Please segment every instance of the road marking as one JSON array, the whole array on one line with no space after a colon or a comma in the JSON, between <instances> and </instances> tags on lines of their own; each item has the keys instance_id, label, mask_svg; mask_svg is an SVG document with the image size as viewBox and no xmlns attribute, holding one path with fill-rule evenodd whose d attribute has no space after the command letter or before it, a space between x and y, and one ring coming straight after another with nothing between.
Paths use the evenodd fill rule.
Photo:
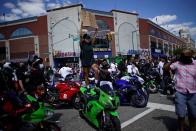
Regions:
<instances>
[{"instance_id":1,"label":"road marking","mask_svg":"<svg viewBox=\"0 0 196 131\"><path fill-rule=\"evenodd\" d=\"M127 126L141 118L148 114L157 109L159 110L163 110L173 112L175 112L175 106L171 105L162 104L149 102L148 101L147 108L150 108L141 113L126 121L121 124L121 129L122 129Z\"/></svg>"},{"instance_id":2,"label":"road marking","mask_svg":"<svg viewBox=\"0 0 196 131\"><path fill-rule=\"evenodd\" d=\"M156 103L148 102L147 107L150 108L155 108L156 109L168 111L175 112L175 106L171 105L162 104Z\"/></svg>"},{"instance_id":3,"label":"road marking","mask_svg":"<svg viewBox=\"0 0 196 131\"><path fill-rule=\"evenodd\" d=\"M126 121L121 124L121 129L122 129L127 126L139 119L146 115L155 110L155 108L150 108L141 113L133 117L133 118Z\"/></svg>"}]
</instances>

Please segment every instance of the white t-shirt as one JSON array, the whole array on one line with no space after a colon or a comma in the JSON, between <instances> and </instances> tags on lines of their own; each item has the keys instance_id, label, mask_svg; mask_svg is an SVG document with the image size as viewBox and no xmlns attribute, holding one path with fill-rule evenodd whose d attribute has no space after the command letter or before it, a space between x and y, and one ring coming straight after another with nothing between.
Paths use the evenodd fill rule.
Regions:
<instances>
[{"instance_id":1,"label":"white t-shirt","mask_svg":"<svg viewBox=\"0 0 196 131\"><path fill-rule=\"evenodd\" d=\"M116 70L117 66L113 63L111 63L110 68L108 71L111 72L116 72Z\"/></svg>"},{"instance_id":2,"label":"white t-shirt","mask_svg":"<svg viewBox=\"0 0 196 131\"><path fill-rule=\"evenodd\" d=\"M64 78L66 78L66 76L73 73L72 70L72 68L68 67L63 67L59 70L59 74Z\"/></svg>"},{"instance_id":3,"label":"white t-shirt","mask_svg":"<svg viewBox=\"0 0 196 131\"><path fill-rule=\"evenodd\" d=\"M138 75L139 73L139 72L138 68L134 65L127 65L127 72L131 74Z\"/></svg>"},{"instance_id":4,"label":"white t-shirt","mask_svg":"<svg viewBox=\"0 0 196 131\"><path fill-rule=\"evenodd\" d=\"M158 65L159 71L162 76L163 74L163 68L164 64L161 60Z\"/></svg>"}]
</instances>

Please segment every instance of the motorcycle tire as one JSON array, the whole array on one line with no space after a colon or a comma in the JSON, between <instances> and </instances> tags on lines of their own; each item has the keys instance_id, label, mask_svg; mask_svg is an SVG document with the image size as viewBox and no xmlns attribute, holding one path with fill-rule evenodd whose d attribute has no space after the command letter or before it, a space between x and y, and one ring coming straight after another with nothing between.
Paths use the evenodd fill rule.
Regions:
<instances>
[{"instance_id":1,"label":"motorcycle tire","mask_svg":"<svg viewBox=\"0 0 196 131\"><path fill-rule=\"evenodd\" d=\"M146 97L149 97L143 94L140 94L140 95L136 93L134 93L131 97L131 104L132 102L134 106L139 108L146 107L148 100L148 98Z\"/></svg>"},{"instance_id":2,"label":"motorcycle tire","mask_svg":"<svg viewBox=\"0 0 196 131\"><path fill-rule=\"evenodd\" d=\"M81 97L79 93L75 95L74 95L72 99L72 105L75 109L79 110L77 109L80 109L80 99Z\"/></svg>"},{"instance_id":3,"label":"motorcycle tire","mask_svg":"<svg viewBox=\"0 0 196 131\"><path fill-rule=\"evenodd\" d=\"M42 129L41 127L37 130L40 131L61 131L60 127L59 127L54 123L47 122L43 122L42 125Z\"/></svg>"},{"instance_id":4,"label":"motorcycle tire","mask_svg":"<svg viewBox=\"0 0 196 131\"><path fill-rule=\"evenodd\" d=\"M110 121L112 125L110 128L106 128L105 125L102 121L102 118L100 121L100 126L98 130L99 131L121 131L121 124L119 118L114 116L110 116Z\"/></svg>"},{"instance_id":5,"label":"motorcycle tire","mask_svg":"<svg viewBox=\"0 0 196 131\"><path fill-rule=\"evenodd\" d=\"M157 85L153 83L151 84L149 84L147 88L150 93L157 93L158 91Z\"/></svg>"}]
</instances>

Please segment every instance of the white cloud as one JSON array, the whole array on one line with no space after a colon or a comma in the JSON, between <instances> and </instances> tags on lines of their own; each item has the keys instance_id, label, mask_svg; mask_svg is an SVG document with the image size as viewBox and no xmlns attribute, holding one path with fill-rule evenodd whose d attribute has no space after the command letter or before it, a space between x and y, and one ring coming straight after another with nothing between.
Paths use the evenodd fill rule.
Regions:
<instances>
[{"instance_id":1,"label":"white cloud","mask_svg":"<svg viewBox=\"0 0 196 131\"><path fill-rule=\"evenodd\" d=\"M11 9L11 12L15 14L22 14L24 12L22 10L18 8L13 8L15 9Z\"/></svg>"},{"instance_id":2,"label":"white cloud","mask_svg":"<svg viewBox=\"0 0 196 131\"><path fill-rule=\"evenodd\" d=\"M187 23L175 24L170 24L162 25L160 26L171 32L175 34L176 35L178 35L180 29L182 29L187 30L185 29L189 30L189 31L192 36L196 35L196 27L192 27L193 23L191 22L185 22Z\"/></svg>"},{"instance_id":3,"label":"white cloud","mask_svg":"<svg viewBox=\"0 0 196 131\"><path fill-rule=\"evenodd\" d=\"M35 16L46 13L45 6L44 2L41 0L32 0L28 2L24 2L20 1L18 3L19 8L24 12L29 14L30 15Z\"/></svg>"},{"instance_id":4,"label":"white cloud","mask_svg":"<svg viewBox=\"0 0 196 131\"><path fill-rule=\"evenodd\" d=\"M48 9L57 8L61 7L61 4L57 3L48 3L47 6Z\"/></svg>"},{"instance_id":5,"label":"white cloud","mask_svg":"<svg viewBox=\"0 0 196 131\"><path fill-rule=\"evenodd\" d=\"M161 16L156 16L156 17L149 19L151 20L157 24L161 25L164 24L168 23L177 19L177 16L175 15L159 15Z\"/></svg>"},{"instance_id":6,"label":"white cloud","mask_svg":"<svg viewBox=\"0 0 196 131\"><path fill-rule=\"evenodd\" d=\"M190 29L190 32L192 36L196 35L196 27L194 27Z\"/></svg>"},{"instance_id":7,"label":"white cloud","mask_svg":"<svg viewBox=\"0 0 196 131\"><path fill-rule=\"evenodd\" d=\"M31 15L27 13L24 13L20 15L23 17L29 17Z\"/></svg>"},{"instance_id":8,"label":"white cloud","mask_svg":"<svg viewBox=\"0 0 196 131\"><path fill-rule=\"evenodd\" d=\"M10 14L5 14L5 21L10 21L20 19L21 17L15 14L9 13ZM4 16L1 16L0 19L0 21L4 21Z\"/></svg>"},{"instance_id":9,"label":"white cloud","mask_svg":"<svg viewBox=\"0 0 196 131\"><path fill-rule=\"evenodd\" d=\"M14 4L10 2L6 2L5 4L4 2L4 7L11 9L16 7L15 6Z\"/></svg>"},{"instance_id":10,"label":"white cloud","mask_svg":"<svg viewBox=\"0 0 196 131\"><path fill-rule=\"evenodd\" d=\"M134 10L130 12L135 13L137 14L138 12Z\"/></svg>"},{"instance_id":11,"label":"white cloud","mask_svg":"<svg viewBox=\"0 0 196 131\"><path fill-rule=\"evenodd\" d=\"M71 4L73 3L69 0L67 0L66 3L70 5Z\"/></svg>"}]
</instances>

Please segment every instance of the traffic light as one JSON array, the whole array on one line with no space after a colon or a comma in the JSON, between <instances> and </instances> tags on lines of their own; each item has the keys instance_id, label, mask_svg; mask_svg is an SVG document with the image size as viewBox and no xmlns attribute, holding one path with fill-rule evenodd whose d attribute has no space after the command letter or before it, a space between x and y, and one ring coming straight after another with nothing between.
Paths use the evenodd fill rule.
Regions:
<instances>
[{"instance_id":1,"label":"traffic light","mask_svg":"<svg viewBox=\"0 0 196 131\"><path fill-rule=\"evenodd\" d=\"M106 40L109 41L109 36L110 35L106 34Z\"/></svg>"},{"instance_id":2,"label":"traffic light","mask_svg":"<svg viewBox=\"0 0 196 131\"><path fill-rule=\"evenodd\" d=\"M111 41L112 39L112 34L111 33L107 33L106 36L106 40Z\"/></svg>"},{"instance_id":3,"label":"traffic light","mask_svg":"<svg viewBox=\"0 0 196 131\"><path fill-rule=\"evenodd\" d=\"M110 32L108 35L108 40L111 41L112 39L112 34Z\"/></svg>"}]
</instances>

